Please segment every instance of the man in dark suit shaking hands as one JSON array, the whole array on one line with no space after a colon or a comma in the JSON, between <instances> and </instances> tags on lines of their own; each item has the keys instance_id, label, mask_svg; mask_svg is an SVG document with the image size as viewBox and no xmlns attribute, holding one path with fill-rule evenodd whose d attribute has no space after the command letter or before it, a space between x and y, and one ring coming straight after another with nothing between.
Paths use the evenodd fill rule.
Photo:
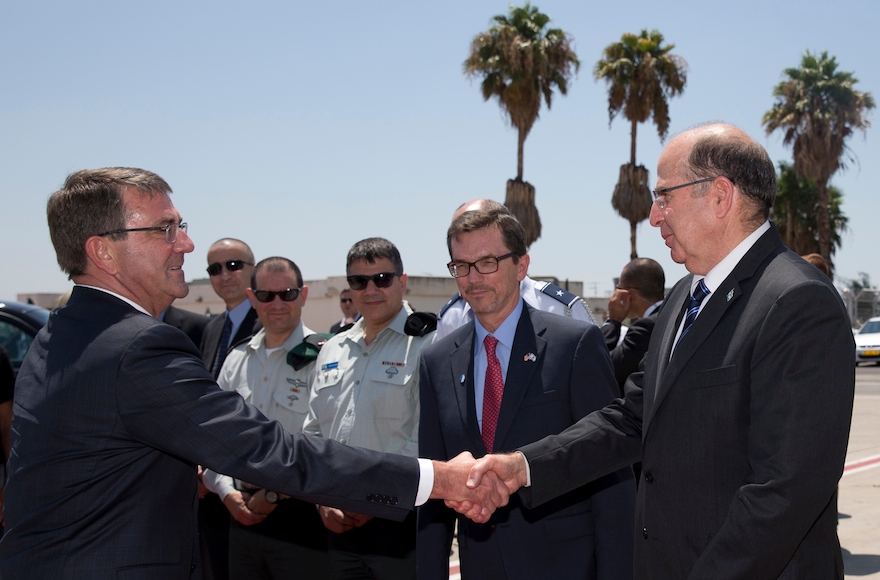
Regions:
<instances>
[{"instance_id":1,"label":"man in dark suit shaking hands","mask_svg":"<svg viewBox=\"0 0 880 580\"><path fill-rule=\"evenodd\" d=\"M590 412L608 404L618 393L611 363L602 333L596 325L532 309L520 296L520 283L529 269L524 230L518 220L503 208L468 211L453 221L446 236L452 261L447 265L476 318L425 350L420 365L420 403L419 455L445 461L466 450L478 457L490 452L510 450L565 429ZM631 469L626 467L591 484L582 486L532 510L515 498L488 522L480 524L458 517L462 579L497 579L568 578L615 580L632 579L632 528L635 486ZM419 580L446 579L455 513L437 500L419 508L417 547Z\"/></svg>"},{"instance_id":2,"label":"man in dark suit shaking hands","mask_svg":"<svg viewBox=\"0 0 880 580\"><path fill-rule=\"evenodd\" d=\"M399 521L427 497L462 496L469 462L466 456L448 464L372 452L286 431L244 401L238 393L219 390L187 335L154 317L188 291L183 272L184 255L195 249L180 215L171 202L169 185L155 174L140 169L110 168L75 172L49 200L47 209L50 233L60 266L76 284L67 306L56 310L34 341L17 377L6 515L7 532L0 542L0 578L145 578L190 579L200 577L196 521L196 464L305 501ZM488 511L506 502L506 491L490 486L475 501Z\"/></svg>"},{"instance_id":3,"label":"man in dark suit shaking hands","mask_svg":"<svg viewBox=\"0 0 880 580\"><path fill-rule=\"evenodd\" d=\"M635 531L635 578L708 579L843 578L842 557L836 531L836 485L843 469L854 394L853 339L843 302L826 277L782 245L777 229L766 219L776 193L775 168L763 148L734 126L713 124L694 128L672 139L660 156L651 225L658 227L674 261L684 264L690 273L670 291L653 332L642 372L631 376L626 385L626 398L592 414L562 434L519 449L523 453L494 457L475 469L474 480L487 468L497 469L513 488L530 483L521 493L526 505L536 505L626 463L642 460L642 478L637 497Z\"/></svg>"}]
</instances>

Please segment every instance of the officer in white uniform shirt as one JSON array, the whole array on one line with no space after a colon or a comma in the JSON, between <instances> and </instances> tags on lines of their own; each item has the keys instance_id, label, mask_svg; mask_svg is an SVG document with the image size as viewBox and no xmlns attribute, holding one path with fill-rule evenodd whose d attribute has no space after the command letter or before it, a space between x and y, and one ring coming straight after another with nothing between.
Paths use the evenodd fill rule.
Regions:
<instances>
[{"instance_id":1,"label":"officer in white uniform shirt","mask_svg":"<svg viewBox=\"0 0 880 580\"><path fill-rule=\"evenodd\" d=\"M536 309L595 324L589 308L580 297L546 281L535 281L527 276L520 282L520 293L526 303ZM439 312L435 341L438 340L474 319L468 303L457 292ZM475 199L460 206L453 216L453 221L466 211L482 209L510 213L505 206L497 201L486 199Z\"/></svg>"}]
</instances>

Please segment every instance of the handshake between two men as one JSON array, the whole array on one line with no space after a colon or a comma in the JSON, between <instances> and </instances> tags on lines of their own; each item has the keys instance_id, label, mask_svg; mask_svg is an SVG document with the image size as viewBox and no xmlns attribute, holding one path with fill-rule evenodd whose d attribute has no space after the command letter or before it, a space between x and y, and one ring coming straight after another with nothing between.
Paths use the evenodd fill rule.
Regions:
<instances>
[{"instance_id":1,"label":"handshake between two men","mask_svg":"<svg viewBox=\"0 0 880 580\"><path fill-rule=\"evenodd\" d=\"M443 499L448 507L478 523L486 523L496 509L507 505L509 496L528 483L525 457L519 451L507 454L490 454L476 460L470 452L465 451L447 462L434 461L434 482L430 499Z\"/></svg>"}]
</instances>

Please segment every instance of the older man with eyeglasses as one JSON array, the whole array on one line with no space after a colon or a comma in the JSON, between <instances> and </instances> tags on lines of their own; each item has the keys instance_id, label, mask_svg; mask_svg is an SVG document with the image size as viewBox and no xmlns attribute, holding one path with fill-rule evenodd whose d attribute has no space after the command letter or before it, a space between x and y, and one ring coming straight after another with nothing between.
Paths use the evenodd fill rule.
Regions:
<instances>
[{"instance_id":1,"label":"older man with eyeglasses","mask_svg":"<svg viewBox=\"0 0 880 580\"><path fill-rule=\"evenodd\" d=\"M407 279L399 252L391 242L382 238L369 238L354 244L347 256L347 279L355 306L362 316L353 326L330 339L319 354L312 388L309 419L303 432L333 439L345 444L413 457L418 454L419 398L418 373L419 352L433 340L433 332L407 333L407 320L413 312L404 300ZM329 507L320 507L321 514L329 533L331 578L364 579L415 579L415 513L399 524Z\"/></svg>"}]
</instances>

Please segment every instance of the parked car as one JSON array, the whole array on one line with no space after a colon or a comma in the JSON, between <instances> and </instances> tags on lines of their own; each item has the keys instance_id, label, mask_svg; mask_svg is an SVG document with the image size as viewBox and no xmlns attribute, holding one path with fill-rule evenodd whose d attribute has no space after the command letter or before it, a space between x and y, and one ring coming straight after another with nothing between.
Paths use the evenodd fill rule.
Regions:
<instances>
[{"instance_id":1,"label":"parked car","mask_svg":"<svg viewBox=\"0 0 880 580\"><path fill-rule=\"evenodd\" d=\"M44 308L30 304L0 301L0 343L8 352L16 372L17 372L36 334L48 321L50 311Z\"/></svg>"},{"instance_id":2,"label":"parked car","mask_svg":"<svg viewBox=\"0 0 880 580\"><path fill-rule=\"evenodd\" d=\"M880 317L875 317L868 320L859 330L855 335L856 351L856 365L860 362L873 362L880 365Z\"/></svg>"}]
</instances>

